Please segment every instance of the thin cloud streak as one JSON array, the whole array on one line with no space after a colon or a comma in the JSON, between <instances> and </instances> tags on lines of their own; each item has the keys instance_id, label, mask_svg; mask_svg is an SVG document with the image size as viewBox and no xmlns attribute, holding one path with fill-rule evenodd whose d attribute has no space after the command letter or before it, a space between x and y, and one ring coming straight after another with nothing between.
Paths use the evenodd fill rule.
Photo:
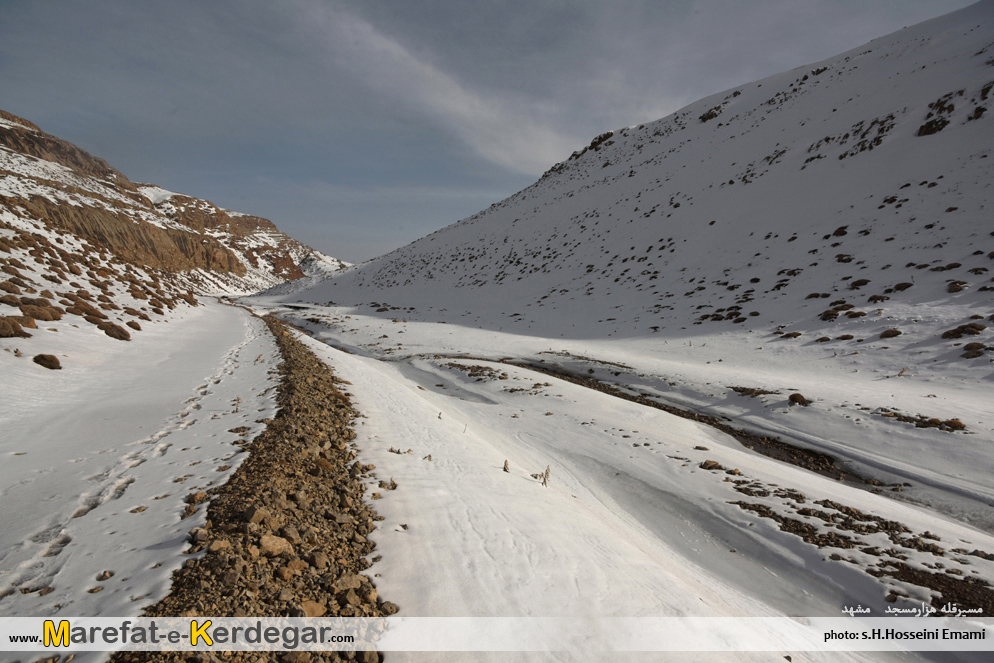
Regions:
<instances>
[{"instance_id":1,"label":"thin cloud streak","mask_svg":"<svg viewBox=\"0 0 994 663\"><path fill-rule=\"evenodd\" d=\"M313 2L300 2L301 19L314 30L319 30L329 53L338 67L343 68L378 94L391 98L409 108L432 118L437 125L452 132L481 156L511 171L535 175L568 156L582 138L564 135L542 116L554 115L554 111L523 100L515 102L471 90L453 77L419 58L399 43L376 29L372 24L342 9Z\"/></svg>"},{"instance_id":2,"label":"thin cloud streak","mask_svg":"<svg viewBox=\"0 0 994 663\"><path fill-rule=\"evenodd\" d=\"M877 36L968 4L971 0L759 0L746 3L704 0L509 0L475 3L446 0L293 0L283 3L249 0L66 3L55 0L4 0L0 30L0 106L103 158L132 178L211 200L226 207L263 216L325 252L353 261L385 251L474 213L531 184L538 175L604 131L657 120L702 97L853 48Z\"/></svg>"}]
</instances>

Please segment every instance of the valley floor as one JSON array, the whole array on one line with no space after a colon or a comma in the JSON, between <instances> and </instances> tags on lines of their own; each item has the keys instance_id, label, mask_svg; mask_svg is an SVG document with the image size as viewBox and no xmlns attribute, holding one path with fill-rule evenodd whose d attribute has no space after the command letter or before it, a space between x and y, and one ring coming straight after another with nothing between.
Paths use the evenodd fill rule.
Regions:
<instances>
[{"instance_id":1,"label":"valley floor","mask_svg":"<svg viewBox=\"0 0 994 663\"><path fill-rule=\"evenodd\" d=\"M451 324L422 323L366 313L360 308L289 305L251 299L260 312L270 306L312 335L302 339L346 381L364 418L357 428L364 461L376 464L378 480L393 478L395 491L370 481L377 511L386 518L375 538L382 558L374 567L381 592L401 606L403 616L753 616L839 616L847 605L868 607L874 616L933 602L933 595L961 605L993 606L989 587L972 594L973 580L994 582L994 543L989 521L989 405L976 387L884 377L882 367L861 366L870 379L854 382L850 358L821 371L776 345L765 356L737 347L711 347L723 339L671 341L591 342L512 335ZM882 481L878 487L842 482L761 456L713 428L498 360L509 359L611 381L628 391L727 419L736 426L833 453L849 468ZM918 428L859 408L886 405L895 410L935 391L931 410L946 419L960 413L973 435ZM970 654L852 654L854 660L971 660ZM734 385L765 388L777 393L753 399L727 389ZM814 401L809 407L788 407L787 395L800 390ZM772 660L769 654L739 653L730 660ZM539 476L549 468L547 487Z\"/></svg>"},{"instance_id":2,"label":"valley floor","mask_svg":"<svg viewBox=\"0 0 994 663\"><path fill-rule=\"evenodd\" d=\"M257 297L247 301L259 313L274 312L308 330L300 339L343 379L361 416L356 426L359 461L377 466L366 493L384 519L370 537L377 546L370 570L381 596L399 605L402 617L554 617L587 620L621 617L842 617L846 607L869 607L872 617L941 601L994 614L989 584L994 583L994 541L988 517L990 406L975 385L912 382L880 375L860 383L848 378L849 364L819 372L783 350L760 356L695 338L684 350L676 340L595 342L554 340L369 315L355 309L283 305ZM5 586L18 586L0 600L2 615L131 615L168 592L170 572L182 563L188 531L202 522L204 508L184 520L188 495L225 481L239 461L238 438L255 436L274 412L275 345L260 321L239 308L213 305L189 309L116 346L95 335L92 345L64 347L63 371L43 371L25 359L4 358L0 485L5 521L0 537L0 571ZM732 424L832 452L884 486L856 486L760 456L714 428L499 360L513 358L599 379L678 405L730 418ZM766 661L791 660L980 661L986 654L927 652L771 652L638 654L638 660ZM918 397L943 419L959 415L972 435L917 428L858 408L906 408ZM388 660L524 660L521 653L391 653ZM534 653L527 660L615 660L618 654L595 655L588 642L583 651ZM736 385L780 392L752 399L727 388ZM807 408L786 405L793 390L814 400Z\"/></svg>"}]
</instances>

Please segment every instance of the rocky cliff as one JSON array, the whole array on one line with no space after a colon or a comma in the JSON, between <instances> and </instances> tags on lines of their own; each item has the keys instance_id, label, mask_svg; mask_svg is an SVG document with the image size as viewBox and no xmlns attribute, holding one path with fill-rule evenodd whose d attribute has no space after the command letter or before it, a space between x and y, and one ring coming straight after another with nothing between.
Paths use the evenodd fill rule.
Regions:
<instances>
[{"instance_id":1,"label":"rocky cliff","mask_svg":"<svg viewBox=\"0 0 994 663\"><path fill-rule=\"evenodd\" d=\"M196 295L245 294L306 276L300 265L320 265L324 272L342 268L346 264L324 255L282 233L268 220L225 210L211 203L145 184L136 184L106 163L72 144L44 132L31 122L0 110L0 338L30 338L36 329L46 330L66 316L76 316L119 341L181 305L197 305Z\"/></svg>"},{"instance_id":2,"label":"rocky cliff","mask_svg":"<svg viewBox=\"0 0 994 663\"><path fill-rule=\"evenodd\" d=\"M66 232L133 265L158 271L197 294L247 293L304 276L298 264L315 251L284 234L269 220L225 210L211 203L146 184L136 184L105 162L72 144L44 132L31 122L0 110L0 212L4 230L34 233Z\"/></svg>"}]
</instances>

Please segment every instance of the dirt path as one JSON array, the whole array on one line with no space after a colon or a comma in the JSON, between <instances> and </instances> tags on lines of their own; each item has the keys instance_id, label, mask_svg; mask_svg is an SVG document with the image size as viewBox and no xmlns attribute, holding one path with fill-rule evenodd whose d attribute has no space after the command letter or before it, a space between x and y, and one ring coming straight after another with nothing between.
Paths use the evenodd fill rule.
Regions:
<instances>
[{"instance_id":1,"label":"dirt path","mask_svg":"<svg viewBox=\"0 0 994 663\"><path fill-rule=\"evenodd\" d=\"M381 518L364 503L362 481L374 468L355 461L353 422L358 415L343 388L348 384L334 376L330 369L295 339L290 326L268 315L264 319L276 338L283 357L278 401L281 408L262 434L243 445L250 455L225 485L191 498L186 514L191 515L209 500L206 526L192 530L190 553L207 552L197 559L191 558L174 574L171 594L157 604L144 608L144 616L385 616L395 613L398 606L380 599L371 578L360 573L371 565L367 558L376 545L367 538ZM334 653L216 652L210 654L117 652L111 660L116 663L139 661L292 661L296 663L345 660L382 661L375 652L359 652L352 658Z\"/></svg>"}]
</instances>

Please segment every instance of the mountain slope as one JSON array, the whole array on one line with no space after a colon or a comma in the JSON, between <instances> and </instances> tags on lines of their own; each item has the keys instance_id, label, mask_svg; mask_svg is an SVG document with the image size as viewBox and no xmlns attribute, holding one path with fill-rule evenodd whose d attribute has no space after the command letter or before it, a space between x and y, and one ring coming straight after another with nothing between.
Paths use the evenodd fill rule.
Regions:
<instances>
[{"instance_id":1,"label":"mountain slope","mask_svg":"<svg viewBox=\"0 0 994 663\"><path fill-rule=\"evenodd\" d=\"M994 134L988 109L994 99L994 4L988 1L890 35L842 55L705 98L660 121L602 135L517 195L383 257L352 268L303 290L304 280L253 301L266 306L292 303L297 321L331 344L373 357L404 362L455 354L494 360L506 359L607 381L627 393L723 420L753 433L824 453L901 497L992 531L989 440L994 436L994 413L988 397L994 342L994 226L991 222Z\"/></svg>"},{"instance_id":2,"label":"mountain slope","mask_svg":"<svg viewBox=\"0 0 994 663\"><path fill-rule=\"evenodd\" d=\"M207 201L168 191L159 187L142 184L137 188L164 217L228 248L237 258L244 273L241 278L243 286L253 291L309 276L308 266L320 263L325 269L335 271L348 266L343 261L325 255L299 242L281 231L268 219L223 209ZM224 285L215 283L218 275L201 273L191 276L199 286L209 292Z\"/></svg>"},{"instance_id":3,"label":"mountain slope","mask_svg":"<svg viewBox=\"0 0 994 663\"><path fill-rule=\"evenodd\" d=\"M152 185L136 185L107 163L13 115L0 110L0 208L7 233L19 230L36 235L35 242L53 233L68 232L81 241L106 250L124 262L170 275L168 280L199 294L246 293L304 276L298 264L314 251L282 233L268 220L223 210L212 203L173 193Z\"/></svg>"},{"instance_id":4,"label":"mountain slope","mask_svg":"<svg viewBox=\"0 0 994 663\"><path fill-rule=\"evenodd\" d=\"M932 346L937 333L970 323L969 314L988 314L993 288L989 198L994 169L990 106L994 101L994 3L985 2L902 31L838 56L705 98L659 121L604 134L547 173L534 185L478 214L341 275L311 292L312 301L388 301L428 309L467 312L484 327L511 325L522 332L592 337L696 334L704 328L799 332L806 338L878 335L891 327ZM938 306L949 314L920 334L913 330Z\"/></svg>"},{"instance_id":5,"label":"mountain slope","mask_svg":"<svg viewBox=\"0 0 994 663\"><path fill-rule=\"evenodd\" d=\"M990 208L994 138L987 109L994 100L994 2L986 2L883 38L839 56L714 95L656 122L603 134L523 191L460 223L318 283L300 280L244 300L248 306L281 314L314 337L305 341L348 380L365 420L356 440L381 478L378 509L386 520L377 540L384 589L403 603L405 615L563 614L580 605L602 614L684 615L689 613L823 616L857 604L874 616L967 608L994 615L993 488L994 403L990 400L994 239ZM682 579L705 584L666 596Z\"/></svg>"}]
</instances>

